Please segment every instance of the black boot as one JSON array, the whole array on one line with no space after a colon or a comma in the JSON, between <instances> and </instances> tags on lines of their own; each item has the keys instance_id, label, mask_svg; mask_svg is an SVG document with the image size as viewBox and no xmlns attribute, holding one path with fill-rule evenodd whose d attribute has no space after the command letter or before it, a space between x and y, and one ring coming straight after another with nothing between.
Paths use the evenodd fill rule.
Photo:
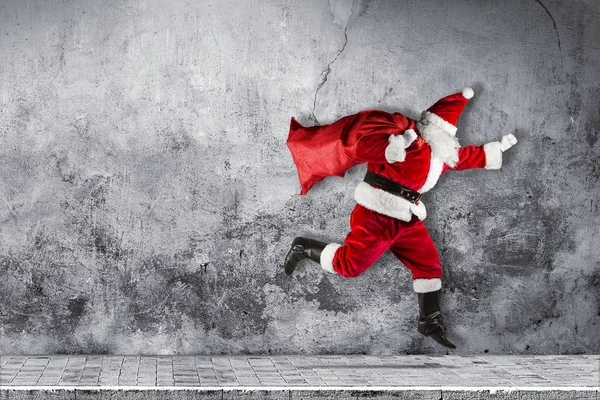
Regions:
<instances>
[{"instance_id":1,"label":"black boot","mask_svg":"<svg viewBox=\"0 0 600 400\"><path fill-rule=\"evenodd\" d=\"M425 293L418 293L419 309L419 314L418 331L423 335L432 337L435 340L442 345L451 349L455 349L457 347L446 338L445 329L443 324L439 305L439 301L441 296L441 290Z\"/></svg>"},{"instance_id":2,"label":"black boot","mask_svg":"<svg viewBox=\"0 0 600 400\"><path fill-rule=\"evenodd\" d=\"M327 244L325 243L314 240L301 237L296 237L293 241L291 247L286 256L284 265L285 267L285 273L291 276L295 269L303 259L308 258L320 264L320 259L321 253Z\"/></svg>"}]
</instances>

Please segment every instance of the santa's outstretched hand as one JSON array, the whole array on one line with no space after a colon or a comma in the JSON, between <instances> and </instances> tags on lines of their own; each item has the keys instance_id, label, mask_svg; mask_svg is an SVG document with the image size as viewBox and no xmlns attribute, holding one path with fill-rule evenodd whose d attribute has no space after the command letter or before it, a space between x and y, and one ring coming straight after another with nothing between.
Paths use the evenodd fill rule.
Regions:
<instances>
[{"instance_id":1,"label":"santa's outstretched hand","mask_svg":"<svg viewBox=\"0 0 600 400\"><path fill-rule=\"evenodd\" d=\"M500 143L500 150L503 152L507 150L517 143L517 141L516 137L512 134L508 134L508 135L503 136Z\"/></svg>"}]
</instances>

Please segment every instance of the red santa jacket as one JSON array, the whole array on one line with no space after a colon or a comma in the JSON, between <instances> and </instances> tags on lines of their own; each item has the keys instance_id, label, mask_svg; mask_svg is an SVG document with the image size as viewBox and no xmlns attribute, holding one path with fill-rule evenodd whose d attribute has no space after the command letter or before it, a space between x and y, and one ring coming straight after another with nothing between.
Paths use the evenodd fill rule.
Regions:
<instances>
[{"instance_id":1,"label":"red santa jacket","mask_svg":"<svg viewBox=\"0 0 600 400\"><path fill-rule=\"evenodd\" d=\"M499 142L493 142L478 146L461 147L455 137L433 125L426 125L411 120L408 129L401 135L378 134L363 138L359 143L357 155L360 160L368 163L367 169L420 193L425 193L432 189L447 170L463 170L473 168L499 169L501 167L502 155ZM413 214L422 220L426 218L426 209L422 200L414 204L405 199L376 188L362 181L355 190L355 200L363 206L376 212L409 222ZM399 136L405 136L409 133L417 137L405 150L406 140L400 140Z\"/></svg>"},{"instance_id":2,"label":"red santa jacket","mask_svg":"<svg viewBox=\"0 0 600 400\"><path fill-rule=\"evenodd\" d=\"M499 142L493 142L480 146L460 147L455 137L433 125L425 125L397 113L392 114L370 110L343 118L329 125L304 128L293 118L287 143L297 166L303 194L326 176L343 176L348 169L366 161L370 170L420 193L425 193L435 186L440 176L449 169L459 170L477 168L497 169L501 167L502 155ZM405 199L376 188L362 181L355 190L355 200L364 207L385 215L409 222L413 214L423 220L426 216L426 209L422 201L414 204ZM417 136L415 140L406 148L408 138Z\"/></svg>"}]
</instances>

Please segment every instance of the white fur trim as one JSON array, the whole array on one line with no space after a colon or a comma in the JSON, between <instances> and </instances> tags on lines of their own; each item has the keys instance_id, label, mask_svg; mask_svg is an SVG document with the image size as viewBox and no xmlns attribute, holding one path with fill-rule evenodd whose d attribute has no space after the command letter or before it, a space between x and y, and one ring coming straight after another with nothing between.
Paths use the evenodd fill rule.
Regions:
<instances>
[{"instance_id":1,"label":"white fur trim","mask_svg":"<svg viewBox=\"0 0 600 400\"><path fill-rule=\"evenodd\" d=\"M426 293L433 292L437 291L441 289L441 279L437 278L431 279L417 279L413 280L413 288L416 293Z\"/></svg>"},{"instance_id":2,"label":"white fur trim","mask_svg":"<svg viewBox=\"0 0 600 400\"><path fill-rule=\"evenodd\" d=\"M501 142L491 142L484 145L484 150L486 158L486 162L485 169L500 169L502 165L502 157Z\"/></svg>"},{"instance_id":3,"label":"white fur trim","mask_svg":"<svg viewBox=\"0 0 600 400\"><path fill-rule=\"evenodd\" d=\"M446 132L442 129L432 124L424 124L417 121L417 127L426 143L431 147L431 154L430 165L425 183L418 191L421 193L425 193L432 189L438 181L444 167L444 163L454 167L459 160L458 151L460 145L456 137Z\"/></svg>"},{"instance_id":4,"label":"white fur trim","mask_svg":"<svg viewBox=\"0 0 600 400\"><path fill-rule=\"evenodd\" d=\"M405 145L405 141L403 135L391 135L389 138L389 143L385 151L385 156L388 163L401 162L405 161L406 154Z\"/></svg>"},{"instance_id":5,"label":"white fur trim","mask_svg":"<svg viewBox=\"0 0 600 400\"><path fill-rule=\"evenodd\" d=\"M463 88L462 93L463 97L467 98L465 99L470 99L474 96L474 92L472 88L468 87L464 87L466 88Z\"/></svg>"},{"instance_id":6,"label":"white fur trim","mask_svg":"<svg viewBox=\"0 0 600 400\"><path fill-rule=\"evenodd\" d=\"M338 244L332 243L325 246L321 253L320 260L321 265L324 270L331 273L335 273L335 270L333 268L333 261L336 251L342 246Z\"/></svg>"},{"instance_id":7,"label":"white fur trim","mask_svg":"<svg viewBox=\"0 0 600 400\"><path fill-rule=\"evenodd\" d=\"M424 184L419 190L420 193L425 193L432 189L438 181L441 175L443 168L444 164L442 160L432 155L430 162L430 167Z\"/></svg>"},{"instance_id":8,"label":"white fur trim","mask_svg":"<svg viewBox=\"0 0 600 400\"><path fill-rule=\"evenodd\" d=\"M421 117L421 121L428 122L442 129L451 135L455 135L457 131L457 127L446 121L437 115L427 110L422 112Z\"/></svg>"},{"instance_id":9,"label":"white fur trim","mask_svg":"<svg viewBox=\"0 0 600 400\"><path fill-rule=\"evenodd\" d=\"M414 204L405 199L374 187L365 182L361 182L356 186L354 197L357 203L370 210L407 222L411 220L414 213L420 220L426 219L426 208L421 200L418 204Z\"/></svg>"}]
</instances>

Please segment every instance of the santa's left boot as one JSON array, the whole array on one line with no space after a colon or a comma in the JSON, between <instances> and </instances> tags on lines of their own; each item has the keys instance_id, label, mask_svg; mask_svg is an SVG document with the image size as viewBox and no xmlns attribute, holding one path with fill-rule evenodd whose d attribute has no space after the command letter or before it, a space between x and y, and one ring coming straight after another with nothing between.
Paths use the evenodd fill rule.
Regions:
<instances>
[{"instance_id":1,"label":"santa's left boot","mask_svg":"<svg viewBox=\"0 0 600 400\"><path fill-rule=\"evenodd\" d=\"M441 294L441 289L436 291L424 293L418 293L419 309L419 314L418 331L423 335L432 337L436 341L447 348L454 349L457 347L446 338L445 327L443 323L439 305Z\"/></svg>"},{"instance_id":2,"label":"santa's left boot","mask_svg":"<svg viewBox=\"0 0 600 400\"><path fill-rule=\"evenodd\" d=\"M321 253L327 244L319 241L301 237L296 237L293 241L289 250L285 258L284 266L286 275L292 275L295 269L302 260L308 258L320 264Z\"/></svg>"}]
</instances>

